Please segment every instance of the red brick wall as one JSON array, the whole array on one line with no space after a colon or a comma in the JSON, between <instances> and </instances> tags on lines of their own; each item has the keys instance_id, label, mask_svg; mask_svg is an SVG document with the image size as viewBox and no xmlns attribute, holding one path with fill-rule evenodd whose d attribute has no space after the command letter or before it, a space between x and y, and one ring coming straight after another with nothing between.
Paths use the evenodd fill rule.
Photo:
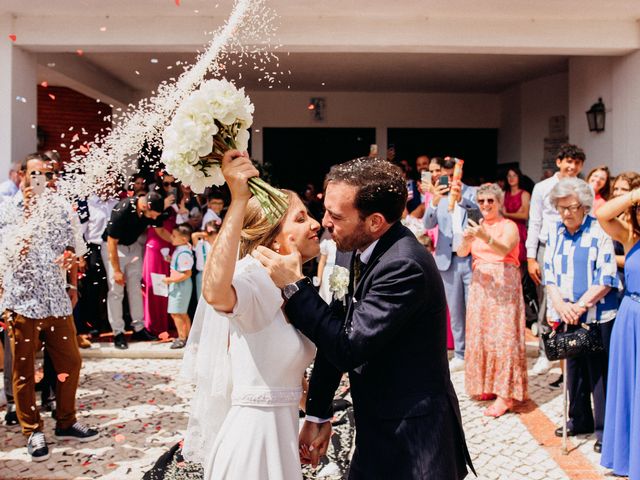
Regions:
<instances>
[{"instance_id":1,"label":"red brick wall","mask_svg":"<svg viewBox=\"0 0 640 480\"><path fill-rule=\"evenodd\" d=\"M111 115L112 110L108 105L66 87L44 86L38 85L38 109L37 113L39 130L45 134L45 140L41 150L57 150L61 155L63 161L69 160L70 156L71 141L76 133L80 138L74 145L75 149L84 142L92 141L96 133L102 136L109 132L105 129L111 126L111 122L102 119ZM74 127L72 131L68 131L70 127ZM83 127L87 135L83 134ZM64 138L60 137L64 134Z\"/></svg>"}]
</instances>

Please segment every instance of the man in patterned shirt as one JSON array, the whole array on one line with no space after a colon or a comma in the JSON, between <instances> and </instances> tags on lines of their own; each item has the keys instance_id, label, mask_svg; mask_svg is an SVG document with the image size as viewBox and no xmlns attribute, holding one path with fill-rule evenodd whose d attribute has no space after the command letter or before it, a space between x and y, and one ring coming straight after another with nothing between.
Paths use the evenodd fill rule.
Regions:
<instances>
[{"instance_id":1,"label":"man in patterned shirt","mask_svg":"<svg viewBox=\"0 0 640 480\"><path fill-rule=\"evenodd\" d=\"M38 200L45 193L35 194L34 185L50 182L53 178L51 169L44 158L35 153L26 157L21 166L21 190L11 202L6 202L0 216L0 237L3 243L2 250L7 264L0 285L4 291L0 307L8 321L14 362L13 373L13 388L18 418L24 435L28 437L27 447L33 461L43 461L50 457L42 429L43 424L36 406L34 365L35 355L44 340L58 377L56 397L57 403L55 436L59 439L73 439L85 442L98 438L98 432L76 421L75 400L81 364L71 306L77 302L77 290L73 284L67 289L66 272L60 267L61 259L74 256L74 238L69 209L61 198L46 193L46 215L38 215ZM71 261L71 278L74 283L77 278L76 263Z\"/></svg>"}]
</instances>

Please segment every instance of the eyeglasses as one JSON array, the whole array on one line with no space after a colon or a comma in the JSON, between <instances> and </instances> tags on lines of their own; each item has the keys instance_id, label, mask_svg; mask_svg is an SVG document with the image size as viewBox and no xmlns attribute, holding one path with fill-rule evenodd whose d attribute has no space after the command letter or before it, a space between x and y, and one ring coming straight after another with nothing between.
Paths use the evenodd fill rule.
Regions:
<instances>
[{"instance_id":1,"label":"eyeglasses","mask_svg":"<svg viewBox=\"0 0 640 480\"><path fill-rule=\"evenodd\" d=\"M478 199L477 202L480 205L484 205L482 204L486 203L490 205L494 204L495 200L496 199L490 198L486 198L488 199Z\"/></svg>"},{"instance_id":2,"label":"eyeglasses","mask_svg":"<svg viewBox=\"0 0 640 480\"><path fill-rule=\"evenodd\" d=\"M47 172L33 171L29 173L31 177L36 177L42 175L44 175L45 179L49 181L53 180L58 174L55 172Z\"/></svg>"},{"instance_id":3,"label":"eyeglasses","mask_svg":"<svg viewBox=\"0 0 640 480\"><path fill-rule=\"evenodd\" d=\"M582 209L582 205L578 204L574 204L566 207L558 206L556 208L559 214L562 215L569 213L573 214L577 212L581 207Z\"/></svg>"},{"instance_id":4,"label":"eyeglasses","mask_svg":"<svg viewBox=\"0 0 640 480\"><path fill-rule=\"evenodd\" d=\"M162 183L164 187L168 187L170 186L174 187L177 186L178 183L175 181L171 182L163 181Z\"/></svg>"}]
</instances>

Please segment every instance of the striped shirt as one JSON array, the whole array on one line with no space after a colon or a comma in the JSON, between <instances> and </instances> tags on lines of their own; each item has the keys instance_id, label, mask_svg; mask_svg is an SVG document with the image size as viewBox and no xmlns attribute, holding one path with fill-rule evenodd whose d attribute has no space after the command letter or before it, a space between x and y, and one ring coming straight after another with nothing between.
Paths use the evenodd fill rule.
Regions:
<instances>
[{"instance_id":1,"label":"striped shirt","mask_svg":"<svg viewBox=\"0 0 640 480\"><path fill-rule=\"evenodd\" d=\"M592 285L612 286L612 289L586 313L586 322L596 321L605 322L615 319L618 304L616 294L620 284L618 277L612 240L602 229L594 217L586 215L582 225L574 234L570 233L562 223L558 223L556 229L550 228L544 257L544 285L557 285L565 301L576 303ZM548 301L548 314L554 320L559 321L559 316Z\"/></svg>"}]
</instances>

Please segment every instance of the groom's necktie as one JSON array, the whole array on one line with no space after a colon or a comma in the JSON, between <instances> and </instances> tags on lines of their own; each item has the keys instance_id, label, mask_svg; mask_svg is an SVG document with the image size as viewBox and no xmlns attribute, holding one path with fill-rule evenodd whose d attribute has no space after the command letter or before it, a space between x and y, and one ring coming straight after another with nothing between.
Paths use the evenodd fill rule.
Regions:
<instances>
[{"instance_id":1,"label":"groom's necktie","mask_svg":"<svg viewBox=\"0 0 640 480\"><path fill-rule=\"evenodd\" d=\"M360 261L360 254L356 254L353 267L354 273L354 290L356 285L358 285L360 279L363 272L362 272L364 268L364 264Z\"/></svg>"}]
</instances>

